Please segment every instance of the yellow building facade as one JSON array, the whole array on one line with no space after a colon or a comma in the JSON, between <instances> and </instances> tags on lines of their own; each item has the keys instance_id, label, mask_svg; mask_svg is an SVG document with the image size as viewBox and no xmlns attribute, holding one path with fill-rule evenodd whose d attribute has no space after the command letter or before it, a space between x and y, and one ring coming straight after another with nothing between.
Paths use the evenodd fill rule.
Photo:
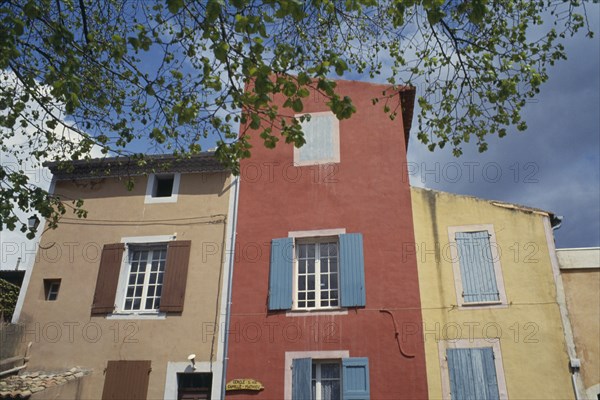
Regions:
<instances>
[{"instance_id":1,"label":"yellow building facade","mask_svg":"<svg viewBox=\"0 0 600 400\"><path fill-rule=\"evenodd\" d=\"M552 230L553 215L544 211L498 202L418 188L411 189L416 244L403 244L403 253L415 252L417 256L422 307L429 399L474 397L478 398L525 399L572 399L574 394L560 308L557 300L555 277L558 273Z\"/></svg>"}]
</instances>

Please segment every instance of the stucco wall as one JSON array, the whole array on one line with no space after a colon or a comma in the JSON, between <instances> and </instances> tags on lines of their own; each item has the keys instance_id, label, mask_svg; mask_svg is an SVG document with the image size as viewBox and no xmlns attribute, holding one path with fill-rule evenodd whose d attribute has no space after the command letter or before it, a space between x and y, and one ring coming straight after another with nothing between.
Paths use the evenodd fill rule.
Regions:
<instances>
[{"instance_id":1,"label":"stucco wall","mask_svg":"<svg viewBox=\"0 0 600 400\"><path fill-rule=\"evenodd\" d=\"M350 119L340 121L340 162L299 167L293 165L293 147L280 141L275 149L265 149L256 133L250 132L253 139L252 158L241 162L240 199L234 274L227 379L250 378L259 380L265 387L260 393L228 392L227 397L234 399L283 399L286 393L284 377L291 371L285 363L285 352L316 351L348 352L349 357L369 357L371 399L418 399L427 397L423 348L420 336L412 332L402 345L404 351L415 357L407 358L400 353L391 316L379 310L390 309L398 324L411 327L421 325L416 262L414 256L403 257L401 243L414 241L410 204L410 193L406 168L406 149L401 114L393 121L384 113L382 104L372 105L372 99L381 96L385 86L356 82L338 81L339 94L351 96L358 110ZM364 241L364 258L366 306L335 313L321 312L304 313L268 312L270 244L272 239L288 237L290 232L344 228L347 233L362 233ZM327 111L326 99L315 91L305 101L304 113ZM275 96L275 104L283 105L283 96Z\"/></svg>"},{"instance_id":2,"label":"stucco wall","mask_svg":"<svg viewBox=\"0 0 600 400\"><path fill-rule=\"evenodd\" d=\"M600 258L600 249L558 249L557 254L560 265L570 322L571 322L577 356L581 362L581 373L586 391L589 399L596 399L600 391Z\"/></svg>"},{"instance_id":3,"label":"stucco wall","mask_svg":"<svg viewBox=\"0 0 600 400\"><path fill-rule=\"evenodd\" d=\"M411 189L416 245L414 250L417 256L422 307L429 394L430 399L442 398L442 380L439 341L461 339L473 342L482 339L492 345L498 338L508 399L568 399L574 397L568 367L568 360L559 309L556 300L556 290L547 246L542 214L506 209L485 200L416 188ZM508 304L500 306L479 308L458 307L451 253L449 243L448 226L491 224L495 232L500 264Z\"/></svg>"},{"instance_id":4,"label":"stucco wall","mask_svg":"<svg viewBox=\"0 0 600 400\"><path fill-rule=\"evenodd\" d=\"M33 341L29 370L48 370L69 368L76 365L93 369L93 373L81 384L80 398L97 398L101 397L104 378L103 373L107 360L152 360L148 397L154 399L163 398L167 366L168 361L185 361L190 353L195 353L197 362L214 362L220 345L213 335L219 322L218 303L221 286L222 248L229 197L229 182L228 174L182 174L177 203L144 204L147 177L138 177L133 191L128 192L123 183L115 179L68 181L58 181L55 192L66 199L84 198L88 217L81 220L69 213L62 219L58 229L45 232L40 245L49 249L39 251L31 276L19 322L26 326L22 341ZM179 315L167 315L164 320L116 319L90 315L98 271L102 244L121 242L122 237L176 235L177 240L192 240L191 251L183 313ZM43 278L62 278L57 301L44 301Z\"/></svg>"}]
</instances>

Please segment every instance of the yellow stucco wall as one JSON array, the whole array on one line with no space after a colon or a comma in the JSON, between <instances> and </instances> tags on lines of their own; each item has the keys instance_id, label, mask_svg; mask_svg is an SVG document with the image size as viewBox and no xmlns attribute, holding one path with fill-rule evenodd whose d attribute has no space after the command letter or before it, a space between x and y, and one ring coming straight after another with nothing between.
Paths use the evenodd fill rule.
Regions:
<instances>
[{"instance_id":1,"label":"yellow stucco wall","mask_svg":"<svg viewBox=\"0 0 600 400\"><path fill-rule=\"evenodd\" d=\"M196 353L196 363L214 361L221 344L212 334L218 324L219 299L221 287L222 249L231 189L229 175L225 173L197 174L182 174L177 203L144 204L147 177L137 177L134 191L128 192L124 184L116 179L65 181L58 181L55 192L65 198L83 198L88 215L84 221L68 213L56 230L49 230L42 237L41 246L50 248L38 251L19 321L25 325L23 342L33 341L29 370L65 370L76 365L94 370L81 389L81 398L89 399L101 397L104 380L103 372L107 360L152 360L148 397L152 399L163 398L166 376L167 362L186 362L189 353ZM104 244L121 242L123 237L173 235L179 240L192 240L183 314L179 315L167 315L165 320L116 319L90 315L100 260L100 252ZM57 301L44 301L43 279L58 278L62 280Z\"/></svg>"},{"instance_id":2,"label":"yellow stucco wall","mask_svg":"<svg viewBox=\"0 0 600 400\"><path fill-rule=\"evenodd\" d=\"M568 359L559 308L556 302L556 292L543 221L544 215L504 208L485 200L416 188L412 188L412 200L420 290L421 296L429 393L431 399L442 398L442 371L438 343L445 340L462 339L474 342L481 339L491 344L499 337L501 356L500 364L503 369L508 399L574 399L568 367ZM499 252L499 260L507 301L506 305L476 309L458 306L452 260L450 251L448 227L487 224L493 225Z\"/></svg>"}]
</instances>

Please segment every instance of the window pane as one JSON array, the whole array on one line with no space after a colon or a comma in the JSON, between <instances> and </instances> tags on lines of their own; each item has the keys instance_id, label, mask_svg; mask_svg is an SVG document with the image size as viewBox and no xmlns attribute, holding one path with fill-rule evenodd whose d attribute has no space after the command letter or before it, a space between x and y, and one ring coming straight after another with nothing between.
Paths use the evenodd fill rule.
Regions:
<instances>
[{"instance_id":1,"label":"window pane","mask_svg":"<svg viewBox=\"0 0 600 400\"><path fill-rule=\"evenodd\" d=\"M330 277L330 285L331 289L337 289L338 287L338 278L337 274L331 274Z\"/></svg>"},{"instance_id":2,"label":"window pane","mask_svg":"<svg viewBox=\"0 0 600 400\"><path fill-rule=\"evenodd\" d=\"M337 244L335 243L330 243L329 246L329 255L333 257L333 256L337 257Z\"/></svg>"},{"instance_id":3,"label":"window pane","mask_svg":"<svg viewBox=\"0 0 600 400\"><path fill-rule=\"evenodd\" d=\"M322 273L326 272L325 273L329 271L329 259L327 258L321 258L320 261L320 272Z\"/></svg>"},{"instance_id":4,"label":"window pane","mask_svg":"<svg viewBox=\"0 0 600 400\"><path fill-rule=\"evenodd\" d=\"M306 258L307 254L307 245L303 244L301 244L298 246L299 252L298 257L301 258Z\"/></svg>"},{"instance_id":5,"label":"window pane","mask_svg":"<svg viewBox=\"0 0 600 400\"><path fill-rule=\"evenodd\" d=\"M323 400L341 400L340 391L340 381L321 381L322 397Z\"/></svg>"},{"instance_id":6,"label":"window pane","mask_svg":"<svg viewBox=\"0 0 600 400\"><path fill-rule=\"evenodd\" d=\"M330 267L329 267L331 272L337 272L337 259L335 258L331 259L330 258L329 264L330 262Z\"/></svg>"},{"instance_id":7,"label":"window pane","mask_svg":"<svg viewBox=\"0 0 600 400\"><path fill-rule=\"evenodd\" d=\"M340 377L340 365L337 363L322 363L321 366L321 375L322 379L339 379Z\"/></svg>"},{"instance_id":8,"label":"window pane","mask_svg":"<svg viewBox=\"0 0 600 400\"><path fill-rule=\"evenodd\" d=\"M299 260L298 263L298 272L301 274L305 274L306 272L306 260Z\"/></svg>"},{"instance_id":9,"label":"window pane","mask_svg":"<svg viewBox=\"0 0 600 400\"><path fill-rule=\"evenodd\" d=\"M153 299L149 298L146 301L145 309L153 309Z\"/></svg>"},{"instance_id":10,"label":"window pane","mask_svg":"<svg viewBox=\"0 0 600 400\"><path fill-rule=\"evenodd\" d=\"M329 244L325 243L321 243L320 246L320 256L323 257L327 257L327 256L329 252Z\"/></svg>"},{"instance_id":11,"label":"window pane","mask_svg":"<svg viewBox=\"0 0 600 400\"><path fill-rule=\"evenodd\" d=\"M314 258L315 256L315 251L316 245L314 244L309 244L311 245L307 245L307 257L310 258Z\"/></svg>"},{"instance_id":12,"label":"window pane","mask_svg":"<svg viewBox=\"0 0 600 400\"><path fill-rule=\"evenodd\" d=\"M305 290L306 288L306 276L299 276L298 279L298 290Z\"/></svg>"},{"instance_id":13,"label":"window pane","mask_svg":"<svg viewBox=\"0 0 600 400\"><path fill-rule=\"evenodd\" d=\"M308 263L307 268L308 273L312 273L311 274L315 272L315 261L314 259L310 259L306 262Z\"/></svg>"}]
</instances>

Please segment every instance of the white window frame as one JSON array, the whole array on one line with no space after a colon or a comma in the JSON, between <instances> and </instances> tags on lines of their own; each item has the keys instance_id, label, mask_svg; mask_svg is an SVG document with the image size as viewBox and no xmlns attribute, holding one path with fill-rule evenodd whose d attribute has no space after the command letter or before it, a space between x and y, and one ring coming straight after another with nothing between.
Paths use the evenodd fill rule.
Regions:
<instances>
[{"instance_id":1,"label":"white window frame","mask_svg":"<svg viewBox=\"0 0 600 400\"><path fill-rule=\"evenodd\" d=\"M292 365L294 359L305 358L310 358L314 361L325 360L340 360L340 366L342 359L350 357L349 350L335 350L331 351L299 351L285 352L284 386L284 400L292 400ZM343 371L340 372L343 376Z\"/></svg>"},{"instance_id":2,"label":"white window frame","mask_svg":"<svg viewBox=\"0 0 600 400\"><path fill-rule=\"evenodd\" d=\"M498 248L495 231L493 224L479 224L475 225L453 226L448 227L448 231L451 257L453 269L454 280L457 302L459 309L463 309L498 308L504 308L508 306ZM456 242L456 233L463 232L476 232L479 231L487 231L489 235L490 248L493 260L494 273L499 294L499 300L495 301L481 302L465 302L463 295L463 288L458 250L458 246Z\"/></svg>"},{"instance_id":3,"label":"white window frame","mask_svg":"<svg viewBox=\"0 0 600 400\"><path fill-rule=\"evenodd\" d=\"M489 348L492 348L494 356L494 363L496 371L496 376L500 400L508 400L508 394L506 384L505 374L503 366L500 338L492 338L480 339L468 338L470 339L446 340L438 341L438 353L440 365L442 382L442 399L451 399L449 370L446 353L447 349Z\"/></svg>"},{"instance_id":4,"label":"white window frame","mask_svg":"<svg viewBox=\"0 0 600 400\"><path fill-rule=\"evenodd\" d=\"M347 233L345 228L336 228L332 229L311 230L301 231L292 231L288 232L288 237L294 238L294 245L293 254L294 258L293 265L293 280L292 307L291 311L286 312L286 316L297 316L308 315L316 313L320 315L345 315L349 311L341 306L341 291L339 277L340 272L339 255L339 235ZM297 287L297 278L298 268L296 252L297 250L296 242L300 241L312 242L312 240L317 241L327 241L335 238L338 244L338 306L332 307L297 308L297 303L298 296ZM317 263L315 263L315 271L317 271Z\"/></svg>"},{"instance_id":5,"label":"white window frame","mask_svg":"<svg viewBox=\"0 0 600 400\"><path fill-rule=\"evenodd\" d=\"M176 239L176 234L170 235L145 236L139 237L123 237L120 242L125 244L125 249L122 260L121 265L118 284L115 299L115 311L111 314L107 316L107 319L119 319L124 317L128 319L134 318L136 319L153 318L164 319L167 313L162 313L157 310L125 310L124 307L129 278L130 266L130 249L135 247L135 245L145 245L154 244L168 246L168 242L172 241Z\"/></svg>"},{"instance_id":6,"label":"white window frame","mask_svg":"<svg viewBox=\"0 0 600 400\"><path fill-rule=\"evenodd\" d=\"M340 292L340 285L339 246L339 236L324 236L326 237L303 238L295 240L294 247L294 260L293 283L293 295L292 310L306 311L325 310L336 310L340 308L341 299ZM336 258L337 262L337 306L321 306L321 290L320 255L320 248L319 243L335 242L337 246L338 254ZM298 286L298 277L299 271L298 258L299 244L308 244L315 245L314 273L315 279L315 307L298 307L298 297L299 293Z\"/></svg>"},{"instance_id":7,"label":"white window frame","mask_svg":"<svg viewBox=\"0 0 600 400\"><path fill-rule=\"evenodd\" d=\"M330 158L308 160L300 161L300 149L294 146L294 166L306 166L333 163L340 163L340 134L339 121L333 112L329 111L325 111L323 112L306 113L300 114L296 114L294 118L300 118L301 116L308 115L317 117L320 116L332 116L332 129L331 136L332 134L333 154Z\"/></svg>"},{"instance_id":8,"label":"white window frame","mask_svg":"<svg viewBox=\"0 0 600 400\"><path fill-rule=\"evenodd\" d=\"M141 313L156 312L157 308L146 308L146 302L151 298L154 300L157 298L156 293L151 297L147 294L151 285L150 280L152 264L156 253L164 253L164 257L161 257L161 263L163 263L163 278L164 276L164 268L166 268L167 247L167 243L157 243L157 244L144 248L138 248L134 245L128 245L129 252L128 269L128 281L126 285L126 291L129 291L129 289L132 285L129 281L132 276L132 266L134 262L132 258L135 252L147 251L147 258L144 260L140 260L139 266L140 270L136 275L143 275L143 282L140 284L134 283L134 288L141 286L142 292L140 296L140 305L139 309L126 309L126 303L129 298L126 294L122 300L121 308L126 312L134 312ZM159 283L155 282L154 285L156 290ZM161 289L162 287L162 283L160 283Z\"/></svg>"},{"instance_id":9,"label":"white window frame","mask_svg":"<svg viewBox=\"0 0 600 400\"><path fill-rule=\"evenodd\" d=\"M312 359L312 363L316 368L316 376L312 376L312 364L311 366L311 387L314 379L316 383L315 398L311 400L323 400L321 396L321 387L323 379L321 375L321 364L337 364L339 367L339 376L337 379L340 383L339 387L340 391L340 397L341 399L343 390L342 383L342 375L343 375L341 359Z\"/></svg>"},{"instance_id":10,"label":"white window frame","mask_svg":"<svg viewBox=\"0 0 600 400\"><path fill-rule=\"evenodd\" d=\"M180 185L181 173L175 172L177 173L159 174L153 174L155 173L148 174L147 184L145 198L145 204L166 203L173 203L177 202L178 198L179 189ZM167 197L155 197L155 188L157 181L157 177L165 176L169 176L173 174L173 186L171 196Z\"/></svg>"}]
</instances>

